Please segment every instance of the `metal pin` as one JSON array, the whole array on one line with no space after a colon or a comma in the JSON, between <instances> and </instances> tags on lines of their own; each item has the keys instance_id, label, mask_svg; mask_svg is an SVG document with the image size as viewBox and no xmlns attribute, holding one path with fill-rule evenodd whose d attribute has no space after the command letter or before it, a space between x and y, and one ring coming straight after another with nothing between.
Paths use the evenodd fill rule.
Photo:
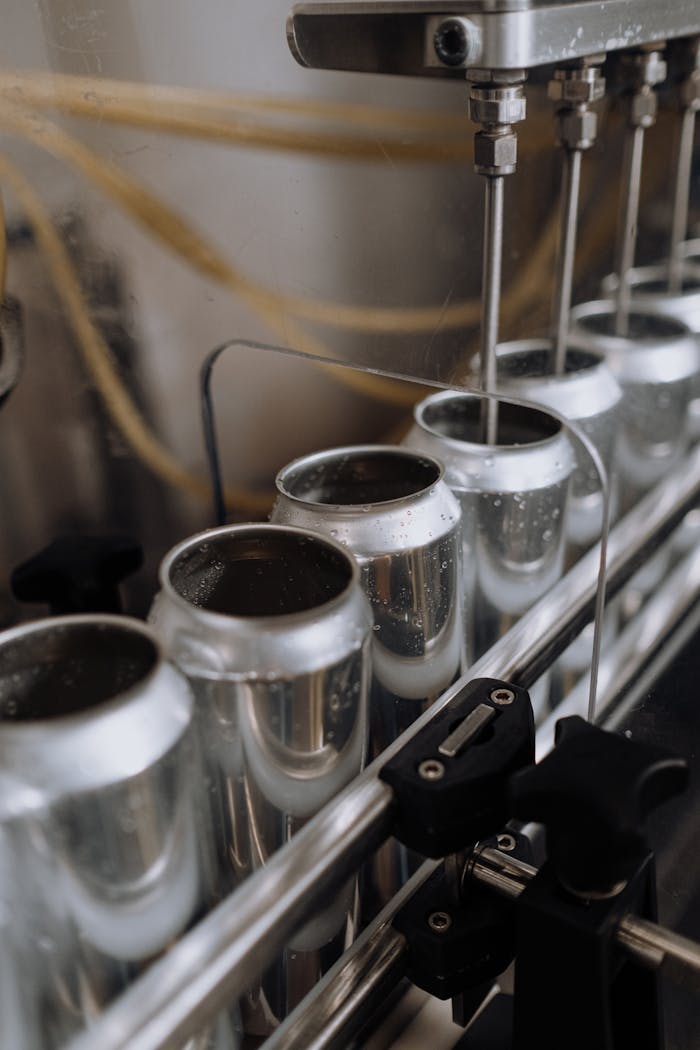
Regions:
<instances>
[{"instance_id":1,"label":"metal pin","mask_svg":"<svg viewBox=\"0 0 700 1050\"><path fill-rule=\"evenodd\" d=\"M475 740L482 731L496 716L496 709L486 704L479 704L459 725L445 740L438 749L441 755L451 758L457 757L471 743Z\"/></svg>"},{"instance_id":2,"label":"metal pin","mask_svg":"<svg viewBox=\"0 0 700 1050\"><path fill-rule=\"evenodd\" d=\"M482 320L480 366L480 388L488 394L492 394L496 388L496 350L498 339L502 270L504 182L503 176L488 176L485 183L485 196L482 295ZM483 443L492 445L497 443L498 422L498 402L492 396L482 399L481 410L481 439Z\"/></svg>"}]
</instances>

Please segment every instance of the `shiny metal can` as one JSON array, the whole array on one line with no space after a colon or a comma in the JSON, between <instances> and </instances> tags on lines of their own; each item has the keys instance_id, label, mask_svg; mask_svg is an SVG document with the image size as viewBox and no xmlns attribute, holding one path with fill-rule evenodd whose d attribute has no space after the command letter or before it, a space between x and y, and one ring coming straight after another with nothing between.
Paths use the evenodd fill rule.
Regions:
<instances>
[{"instance_id":1,"label":"shiny metal can","mask_svg":"<svg viewBox=\"0 0 700 1050\"><path fill-rule=\"evenodd\" d=\"M93 615L50 618L0 634L0 923L10 913L10 939L2 937L0 972L3 977L3 1033L15 1047L54 1048L82 1026L213 903L213 843L200 792L202 777L192 726L193 696L184 678L165 660L158 640L144 624L125 618ZM239 1045L228 1021L222 1021L218 1040L206 1044L223 1048ZM14 981L15 992L9 994L5 980Z\"/></svg>"},{"instance_id":2,"label":"shiny metal can","mask_svg":"<svg viewBox=\"0 0 700 1050\"><path fill-rule=\"evenodd\" d=\"M568 420L578 425L595 446L612 482L621 389L601 355L585 350L571 349L567 351L564 373L555 375L551 373L551 342L544 339L528 339L502 344L498 349L498 384L501 392L551 408ZM573 476L566 520L568 551L567 562L572 563L601 536L603 503L600 478L594 464L583 448L574 444L577 463Z\"/></svg>"},{"instance_id":3,"label":"shiny metal can","mask_svg":"<svg viewBox=\"0 0 700 1050\"><path fill-rule=\"evenodd\" d=\"M349 548L360 566L362 583L373 609L372 676L370 695L370 749L374 758L420 715L458 675L464 664L464 637L462 617L460 507L443 479L443 468L435 459L400 447L369 445L331 449L306 456L284 467L277 476L278 495L272 513L272 520L325 532ZM362 919L372 916L401 887L418 865L417 855L390 842L380 849L362 874Z\"/></svg>"},{"instance_id":4,"label":"shiny metal can","mask_svg":"<svg viewBox=\"0 0 700 1050\"><path fill-rule=\"evenodd\" d=\"M486 445L480 439L481 397L451 390L429 396L415 408L414 425L405 439L405 445L440 459L445 467L445 478L461 506L463 553L463 589L465 604L465 628L468 665L476 661L561 576L564 559L566 506L576 458L560 423L546 412L500 402L497 445Z\"/></svg>"},{"instance_id":5,"label":"shiny metal can","mask_svg":"<svg viewBox=\"0 0 700 1050\"><path fill-rule=\"evenodd\" d=\"M349 548L360 566L362 583L371 603L374 617L370 719L373 756L383 750L455 679L464 664L460 577L461 573L460 507L443 479L443 467L434 459L400 447L368 445L332 449L303 457L283 468L277 476L277 498L271 515L274 521L322 531Z\"/></svg>"},{"instance_id":6,"label":"shiny metal can","mask_svg":"<svg viewBox=\"0 0 700 1050\"><path fill-rule=\"evenodd\" d=\"M684 323L634 301L629 320L629 336L617 336L614 331L615 303L606 300L581 304L572 309L570 339L572 347L602 354L623 390L617 458L617 469L620 485L621 511L625 512L675 465L687 449L689 442L688 408L693 395L693 389L700 367L700 344Z\"/></svg>"},{"instance_id":7,"label":"shiny metal can","mask_svg":"<svg viewBox=\"0 0 700 1050\"><path fill-rule=\"evenodd\" d=\"M231 886L268 860L297 830L362 769L366 751L371 609L360 585L358 567L347 551L333 540L301 529L272 524L230 526L195 535L174 548L163 561L160 573L161 588L150 617L173 660L187 676L196 694L198 721L216 829L220 867ZM352 920L354 881L304 928L247 1000L246 1031L256 1034L268 1033L300 1000L343 949Z\"/></svg>"}]
</instances>

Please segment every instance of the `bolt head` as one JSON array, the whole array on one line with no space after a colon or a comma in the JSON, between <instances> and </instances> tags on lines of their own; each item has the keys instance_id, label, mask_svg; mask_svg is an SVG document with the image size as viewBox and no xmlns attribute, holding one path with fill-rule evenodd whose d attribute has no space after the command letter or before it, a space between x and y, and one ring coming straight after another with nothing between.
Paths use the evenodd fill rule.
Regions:
<instances>
[{"instance_id":1,"label":"bolt head","mask_svg":"<svg viewBox=\"0 0 700 1050\"><path fill-rule=\"evenodd\" d=\"M495 90L472 88L469 103L469 110L471 118L474 122L485 125L509 125L524 120L526 115L526 99L521 93L519 88L511 89L499 89Z\"/></svg>"},{"instance_id":2,"label":"bolt head","mask_svg":"<svg viewBox=\"0 0 700 1050\"><path fill-rule=\"evenodd\" d=\"M445 768L443 763L436 759L425 759L418 767L419 776L423 779L429 781L441 780L445 773Z\"/></svg>"},{"instance_id":3,"label":"bolt head","mask_svg":"<svg viewBox=\"0 0 700 1050\"><path fill-rule=\"evenodd\" d=\"M449 913L442 911L437 911L428 916L428 924L431 930L436 933L445 933L452 925L452 918Z\"/></svg>"},{"instance_id":4,"label":"bolt head","mask_svg":"<svg viewBox=\"0 0 700 1050\"><path fill-rule=\"evenodd\" d=\"M517 137L514 133L498 134L479 132L475 137L474 159L475 167L478 172L489 174L508 174L514 172L517 162Z\"/></svg>"},{"instance_id":5,"label":"bolt head","mask_svg":"<svg viewBox=\"0 0 700 1050\"><path fill-rule=\"evenodd\" d=\"M491 701L500 706L507 706L514 702L516 698L515 694L512 690L505 687L500 687L491 691L490 696Z\"/></svg>"}]
</instances>

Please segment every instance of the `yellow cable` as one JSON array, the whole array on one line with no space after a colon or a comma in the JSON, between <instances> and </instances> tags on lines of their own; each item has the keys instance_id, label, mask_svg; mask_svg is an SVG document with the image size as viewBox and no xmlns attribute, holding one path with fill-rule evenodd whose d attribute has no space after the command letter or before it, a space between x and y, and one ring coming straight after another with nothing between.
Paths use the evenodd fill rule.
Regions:
<instances>
[{"instance_id":1,"label":"yellow cable","mask_svg":"<svg viewBox=\"0 0 700 1050\"><path fill-rule=\"evenodd\" d=\"M55 286L60 295L86 364L113 420L138 457L157 475L171 485L201 499L210 499L211 489L207 482L194 475L175 458L149 429L119 377L112 362L108 346L90 319L86 303L70 258L52 222L35 192L19 169L6 157L0 153L0 176L10 184L34 230L37 240L45 255ZM272 496L233 488L226 491L227 504L257 515L270 509Z\"/></svg>"}]
</instances>

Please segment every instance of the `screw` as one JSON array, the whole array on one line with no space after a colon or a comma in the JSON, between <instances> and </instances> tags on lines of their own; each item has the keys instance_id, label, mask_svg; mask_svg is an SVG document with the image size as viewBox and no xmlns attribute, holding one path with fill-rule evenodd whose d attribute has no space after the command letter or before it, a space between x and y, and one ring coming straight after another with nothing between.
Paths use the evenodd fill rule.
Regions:
<instances>
[{"instance_id":1,"label":"screw","mask_svg":"<svg viewBox=\"0 0 700 1050\"><path fill-rule=\"evenodd\" d=\"M466 60L469 52L470 42L469 35L464 25L459 19L449 18L439 25L434 35L434 49L437 56L444 65L452 67L461 66Z\"/></svg>"},{"instance_id":2,"label":"screw","mask_svg":"<svg viewBox=\"0 0 700 1050\"><path fill-rule=\"evenodd\" d=\"M515 694L512 690L505 688L499 688L492 691L489 698L495 703L501 706L506 706L511 704L516 699Z\"/></svg>"},{"instance_id":3,"label":"screw","mask_svg":"<svg viewBox=\"0 0 700 1050\"><path fill-rule=\"evenodd\" d=\"M516 840L512 835L505 833L497 836L497 843L498 849L504 852L512 852L516 846Z\"/></svg>"},{"instance_id":4,"label":"screw","mask_svg":"<svg viewBox=\"0 0 700 1050\"><path fill-rule=\"evenodd\" d=\"M448 912L441 911L437 911L428 916L428 925L433 932L440 933L446 932L452 926L452 919Z\"/></svg>"},{"instance_id":5,"label":"screw","mask_svg":"<svg viewBox=\"0 0 700 1050\"><path fill-rule=\"evenodd\" d=\"M435 759L429 759L421 762L418 768L418 772L421 777L426 780L433 781L439 780L444 776L445 770L443 763Z\"/></svg>"}]
</instances>

